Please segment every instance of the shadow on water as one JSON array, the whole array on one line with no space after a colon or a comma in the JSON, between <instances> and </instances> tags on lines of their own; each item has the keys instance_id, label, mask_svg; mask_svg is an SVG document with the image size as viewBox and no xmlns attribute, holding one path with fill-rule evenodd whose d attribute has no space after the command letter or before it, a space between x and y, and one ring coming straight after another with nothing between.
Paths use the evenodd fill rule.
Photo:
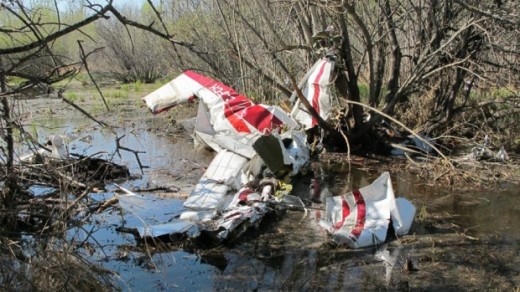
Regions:
<instances>
[{"instance_id":1,"label":"shadow on water","mask_svg":"<svg viewBox=\"0 0 520 292\"><path fill-rule=\"evenodd\" d=\"M133 210L125 213L116 205L90 217L81 225L70 229L70 239L86 252L91 260L118 274L122 290L166 290L174 288L185 290L323 290L422 289L429 290L494 288L499 290L520 287L520 224L516 224L520 218L520 193L517 186L506 186L488 191L457 191L441 186L433 186L409 173L398 170L390 170L396 194L412 201L417 208L416 220L409 236L391 239L382 246L359 250L352 250L331 244L326 234L317 224L322 214L318 209L307 212L288 211L282 219L263 226L260 231L249 234L240 242L210 250L185 250L178 246L144 246L136 241L133 235L115 231L119 226L134 227L170 221L182 210L182 200L159 193L143 192L136 199ZM115 162L127 165L132 173L140 177L124 183L127 188L159 186L175 187L179 193L188 193L211 160L212 154L194 148L189 137L183 135L165 136L149 130L164 121L140 122L132 128L117 128L115 133L102 130L79 118L63 120L51 128L38 129L39 136L43 137L59 129L64 133L70 132L81 135L70 146L71 152L89 155L100 152L107 159L116 149L115 139L124 135L121 143L129 148L145 152L140 155L141 164L148 166L141 172L133 153L123 151L113 157ZM380 171L355 168L339 163L315 162L311 167L314 174L312 178L320 182L320 190L327 188L330 194L338 195L366 185L380 175ZM307 176L295 188L302 197L312 196L311 177ZM114 196L115 186L108 185L106 192L91 194L92 202L102 202Z\"/></svg>"}]
</instances>

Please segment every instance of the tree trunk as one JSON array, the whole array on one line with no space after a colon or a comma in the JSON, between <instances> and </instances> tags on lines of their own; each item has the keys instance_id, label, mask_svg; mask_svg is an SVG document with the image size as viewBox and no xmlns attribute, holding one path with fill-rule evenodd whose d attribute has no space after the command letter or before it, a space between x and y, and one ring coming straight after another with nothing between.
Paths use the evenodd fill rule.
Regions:
<instances>
[{"instance_id":1,"label":"tree trunk","mask_svg":"<svg viewBox=\"0 0 520 292\"><path fill-rule=\"evenodd\" d=\"M391 47L390 62L390 66L389 70L390 76L387 85L387 93L384 98L385 104L383 111L384 112L390 115L394 114L394 109L399 97L397 93L399 89L399 79L400 75L402 54L396 34L396 30L392 15L393 15L390 5L389 0L386 0L383 5L383 12L385 19L385 24L387 31L387 35L389 43Z\"/></svg>"},{"instance_id":2,"label":"tree trunk","mask_svg":"<svg viewBox=\"0 0 520 292\"><path fill-rule=\"evenodd\" d=\"M342 14L339 18L340 28L343 40L340 50L340 56L344 61L346 68L339 75L336 82L336 86L340 94L345 98L353 101L360 102L360 92L359 92L357 76L355 71L353 59L351 50L351 46L347 23L347 20ZM352 105L352 109L355 123L355 129L361 126L363 122L362 118L363 110L359 105Z\"/></svg>"},{"instance_id":3,"label":"tree trunk","mask_svg":"<svg viewBox=\"0 0 520 292\"><path fill-rule=\"evenodd\" d=\"M6 209L10 209L12 206L16 198L17 182L17 178L14 172L14 145L13 128L13 124L11 120L11 110L9 106L8 98L4 95L1 99L2 109L3 113L2 118L4 122L5 127L3 135L6 143L7 151L6 172L6 176L2 193L2 198L1 206ZM0 81L3 94L7 91L4 78Z\"/></svg>"}]
</instances>

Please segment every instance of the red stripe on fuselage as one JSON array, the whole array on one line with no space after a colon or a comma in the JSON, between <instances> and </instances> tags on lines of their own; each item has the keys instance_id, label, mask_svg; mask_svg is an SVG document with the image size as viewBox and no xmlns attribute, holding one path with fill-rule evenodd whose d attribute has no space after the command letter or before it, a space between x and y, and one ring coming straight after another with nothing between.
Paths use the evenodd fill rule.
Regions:
<instances>
[{"instance_id":1,"label":"red stripe on fuselage","mask_svg":"<svg viewBox=\"0 0 520 292\"><path fill-rule=\"evenodd\" d=\"M341 197L342 205L342 217L340 221L336 223L335 228L336 229L340 229L343 225L345 220L348 216L350 213L349 205L344 197L344 196Z\"/></svg>"},{"instance_id":2,"label":"red stripe on fuselage","mask_svg":"<svg viewBox=\"0 0 520 292\"><path fill-rule=\"evenodd\" d=\"M318 115L320 114L320 108L319 99L321 91L320 85L319 83L322 76L324 72L325 65L328 63L324 62L320 68L318 73L316 76L315 80L313 81L314 93L312 100L312 105ZM312 120L312 124L313 126L317 125L317 121L314 117Z\"/></svg>"},{"instance_id":3,"label":"red stripe on fuselage","mask_svg":"<svg viewBox=\"0 0 520 292\"><path fill-rule=\"evenodd\" d=\"M248 200L249 193L250 194L254 192L250 189L246 189L244 190L240 193L238 197L239 201L247 202Z\"/></svg>"},{"instance_id":4,"label":"red stripe on fuselage","mask_svg":"<svg viewBox=\"0 0 520 292\"><path fill-rule=\"evenodd\" d=\"M352 192L354 196L355 202L356 200L357 216L356 224L355 226L351 233L353 235L358 239L360 235L363 230L365 225L366 211L366 205L363 197L359 190L356 190Z\"/></svg>"},{"instance_id":5,"label":"red stripe on fuselage","mask_svg":"<svg viewBox=\"0 0 520 292\"><path fill-rule=\"evenodd\" d=\"M269 132L274 128L278 128L282 126L282 121L265 108L255 104L245 96L239 94L233 89L221 83L209 78L191 71L186 71L185 74L221 98L225 102L224 113L225 117L238 132L245 132L249 134L250 130L246 122L250 124L260 132L264 133Z\"/></svg>"}]
</instances>

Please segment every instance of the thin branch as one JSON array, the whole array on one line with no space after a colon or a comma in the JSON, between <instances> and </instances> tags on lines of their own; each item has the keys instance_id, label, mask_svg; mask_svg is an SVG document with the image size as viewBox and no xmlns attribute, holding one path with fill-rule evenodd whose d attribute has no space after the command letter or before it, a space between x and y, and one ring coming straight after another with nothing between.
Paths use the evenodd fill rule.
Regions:
<instances>
[{"instance_id":1,"label":"thin branch","mask_svg":"<svg viewBox=\"0 0 520 292\"><path fill-rule=\"evenodd\" d=\"M128 147L121 146L120 141L126 136L124 135L120 137L117 137L116 140L116 152L120 157L121 155L119 151L120 149L128 152L132 152L135 156L139 166L142 174L144 174L143 168L150 168L147 166L143 166L139 157L139 154L142 153L147 153L143 151L137 151L132 149L126 148Z\"/></svg>"},{"instance_id":2,"label":"thin branch","mask_svg":"<svg viewBox=\"0 0 520 292\"><path fill-rule=\"evenodd\" d=\"M515 22L508 19L495 14L490 13L489 10L487 11L482 10L474 6L472 6L466 3L468 1L454 0L454 2L455 2L463 7L468 10L477 14L479 14L505 23L516 27L520 26L520 21Z\"/></svg>"},{"instance_id":3,"label":"thin branch","mask_svg":"<svg viewBox=\"0 0 520 292\"><path fill-rule=\"evenodd\" d=\"M95 122L103 127L109 127L109 125L101 121L99 121L96 119L91 115L80 107L64 97L62 93L64 92L60 91L59 90L58 95L62 100L76 109L89 118Z\"/></svg>"},{"instance_id":4,"label":"thin branch","mask_svg":"<svg viewBox=\"0 0 520 292\"><path fill-rule=\"evenodd\" d=\"M40 40L32 42L28 44L16 47L6 48L0 48L0 55L12 54L25 52L39 47L44 43L49 43L58 39L63 36L91 23L103 17L106 17L105 14L111 8L111 4L104 6L99 12L81 21L56 32L48 35ZM5 4L0 4L0 7L6 8Z\"/></svg>"},{"instance_id":5,"label":"thin branch","mask_svg":"<svg viewBox=\"0 0 520 292\"><path fill-rule=\"evenodd\" d=\"M107 111L110 111L109 107L105 98L102 92L97 83L93 77L88 66L87 60L86 60L89 55L96 52L100 50L101 49L97 49L91 52L88 53L90 54L85 54L84 48L83 48L81 40L77 40L78 44L80 48L81 55L80 57L89 77L95 86L102 99Z\"/></svg>"},{"instance_id":6,"label":"thin branch","mask_svg":"<svg viewBox=\"0 0 520 292\"><path fill-rule=\"evenodd\" d=\"M164 39L169 41L170 43L180 45L189 48L193 47L193 45L188 43L174 40L174 35L169 35L171 34L161 32L150 25L145 25L141 23L131 20L127 18L123 15L116 9L114 7L110 6L108 9L122 24L132 26L152 33Z\"/></svg>"},{"instance_id":7,"label":"thin branch","mask_svg":"<svg viewBox=\"0 0 520 292\"><path fill-rule=\"evenodd\" d=\"M289 71L282 61L278 58L276 54L272 52L271 54L270 54L273 60L282 70L288 77L292 86L301 102L305 107L310 115L318 121L319 126L329 132L335 132L336 130L322 118L316 111L305 97L301 91L293 75ZM270 49L269 45L267 41L249 21L240 12L233 9L234 12L238 13L241 19L245 24L257 37L262 43L264 47L268 50Z\"/></svg>"}]
</instances>

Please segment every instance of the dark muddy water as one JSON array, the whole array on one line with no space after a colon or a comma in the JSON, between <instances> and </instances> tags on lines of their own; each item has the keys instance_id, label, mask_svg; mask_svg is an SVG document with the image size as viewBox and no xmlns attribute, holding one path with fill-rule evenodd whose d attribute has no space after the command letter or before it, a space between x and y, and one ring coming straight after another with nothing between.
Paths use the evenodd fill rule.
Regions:
<instances>
[{"instance_id":1,"label":"dark muddy water","mask_svg":"<svg viewBox=\"0 0 520 292\"><path fill-rule=\"evenodd\" d=\"M164 125L168 122L159 117L152 118L146 113L121 117L121 122L111 123L125 125L116 129L117 136L125 135L121 142L125 147L146 152L139 155L141 162L148 167L141 171L133 153L122 151L121 156L115 155L113 161L127 165L137 178L120 183L127 188L141 188L164 186L177 190L174 194L144 192L137 198L131 212L123 212L116 206L89 217L81 227L70 229L70 240L77 244L84 242L82 249L91 261L117 273L117 281L121 289L134 291L173 290L205 291L210 290L336 290L344 291L381 289L461 290L511 290L520 287L520 193L518 185L502 185L487 189L475 189L471 186L453 188L441 185L432 185L401 169L390 169L396 195L409 199L417 208L416 220L409 236L391 239L382 246L360 250L352 250L331 244L328 237L316 224L321 212L316 210L307 212L289 211L278 221L271 220L256 233L247 235L238 243L209 250L190 250L174 247L159 251L152 246L139 245L131 234L116 232L117 226L136 227L150 224L168 222L182 209L182 200L175 198L177 194L188 193L211 160L212 154L194 147L188 135L163 135L176 132ZM111 157L116 146L114 133L102 130L93 123L76 114L65 118L53 117L35 121L45 126L37 128L39 138L52 133L72 133L80 136L70 144L71 152L85 154L104 152L104 157ZM334 194L341 194L368 184L382 172L384 167L358 168L341 163L315 162L311 168L316 178ZM115 186L108 184L106 192L91 194L92 203L106 200L114 196ZM297 195L308 196L311 174L300 179L295 191Z\"/></svg>"}]
</instances>

